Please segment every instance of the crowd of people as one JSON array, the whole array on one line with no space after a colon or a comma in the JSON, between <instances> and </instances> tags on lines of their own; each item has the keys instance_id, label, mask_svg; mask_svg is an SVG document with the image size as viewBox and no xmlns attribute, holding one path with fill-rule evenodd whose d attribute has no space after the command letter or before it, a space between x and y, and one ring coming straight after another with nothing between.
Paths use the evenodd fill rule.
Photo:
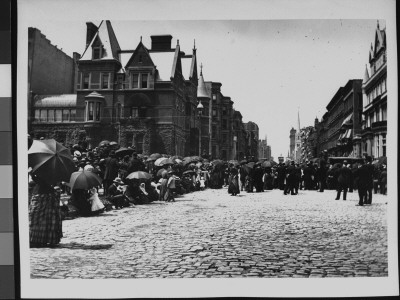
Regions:
<instances>
[{"instance_id":1,"label":"crowd of people","mask_svg":"<svg viewBox=\"0 0 400 300\"><path fill-rule=\"evenodd\" d=\"M322 193L326 189L337 189L336 201L340 199L342 193L345 201L348 193L358 189L359 206L372 204L372 192L386 194L387 174L386 165L373 166L371 157L366 157L365 161L351 165L346 161L332 165L328 164L326 159L322 158L316 164L310 161L300 164L294 162L278 163L263 161L236 161L210 160L198 156L184 157L155 154L148 156L137 153L133 148L123 152L116 143L114 145L104 144L93 149L86 149L82 147L70 146L71 155L76 167L76 171L85 171L94 173L103 180L98 185L87 189L72 189L67 182L61 182L57 187L51 187L32 174L30 185L30 234L32 246L54 245L59 243L62 236L61 223L63 214L67 214L70 205L74 206L80 215L85 216L97 215L108 210L146 204L156 201L174 202L176 196L209 188L220 189L227 187L228 194L235 196L243 192L250 193L254 192L258 193L279 188L285 195L297 195L300 190L314 190ZM70 195L68 203L60 201L60 194ZM37 219L40 214L44 214L48 221L41 224ZM59 208L60 215L53 212Z\"/></svg>"}]
</instances>

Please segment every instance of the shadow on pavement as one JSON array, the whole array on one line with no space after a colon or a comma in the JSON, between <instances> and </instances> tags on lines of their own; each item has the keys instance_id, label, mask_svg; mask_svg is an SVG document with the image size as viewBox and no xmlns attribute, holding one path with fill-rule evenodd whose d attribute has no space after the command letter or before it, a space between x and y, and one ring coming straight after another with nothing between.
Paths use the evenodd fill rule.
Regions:
<instances>
[{"instance_id":1,"label":"shadow on pavement","mask_svg":"<svg viewBox=\"0 0 400 300\"><path fill-rule=\"evenodd\" d=\"M92 245L77 243L72 243L62 244L62 243L58 245L51 248L55 248L73 249L88 250L105 250L109 249L114 245L112 244L98 244Z\"/></svg>"}]
</instances>

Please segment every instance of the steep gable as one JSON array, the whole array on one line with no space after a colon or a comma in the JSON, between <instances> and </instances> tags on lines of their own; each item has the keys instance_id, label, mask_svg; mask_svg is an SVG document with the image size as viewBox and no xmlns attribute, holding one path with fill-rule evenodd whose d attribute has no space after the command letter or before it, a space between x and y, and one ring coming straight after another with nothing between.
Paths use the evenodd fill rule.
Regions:
<instances>
[{"instance_id":1,"label":"steep gable","mask_svg":"<svg viewBox=\"0 0 400 300\"><path fill-rule=\"evenodd\" d=\"M91 41L86 48L80 60L82 61L87 60L92 60L93 48L101 46L102 47L101 56L99 59L105 60L114 59L119 61L119 57L120 47L117 40L110 21L102 21L99 26Z\"/></svg>"},{"instance_id":2,"label":"steep gable","mask_svg":"<svg viewBox=\"0 0 400 300\"><path fill-rule=\"evenodd\" d=\"M155 65L149 53L148 49L144 46L142 42L140 41L137 47L128 61L125 67L126 70L130 67L137 67L141 66L146 67L154 67Z\"/></svg>"}]
</instances>

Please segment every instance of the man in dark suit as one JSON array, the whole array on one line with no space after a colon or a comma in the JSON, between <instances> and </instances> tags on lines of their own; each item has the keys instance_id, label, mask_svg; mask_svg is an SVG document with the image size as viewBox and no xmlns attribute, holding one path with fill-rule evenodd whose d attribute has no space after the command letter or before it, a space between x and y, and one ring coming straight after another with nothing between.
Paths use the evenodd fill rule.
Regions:
<instances>
[{"instance_id":1,"label":"man in dark suit","mask_svg":"<svg viewBox=\"0 0 400 300\"><path fill-rule=\"evenodd\" d=\"M370 176L369 171L367 165L364 164L364 161L361 161L360 164L359 168L356 170L354 174L357 179L358 185L359 202L356 206L362 206L367 203L367 189L369 184Z\"/></svg>"},{"instance_id":2,"label":"man in dark suit","mask_svg":"<svg viewBox=\"0 0 400 300\"><path fill-rule=\"evenodd\" d=\"M290 191L291 195L296 195L295 189L296 179L296 169L294 161L291 161L290 165L287 169L286 176L286 183L284 191L284 195L287 195Z\"/></svg>"},{"instance_id":3,"label":"man in dark suit","mask_svg":"<svg viewBox=\"0 0 400 300\"><path fill-rule=\"evenodd\" d=\"M103 184L105 193L108 194L108 189L109 187L112 183L114 179L118 176L119 166L118 160L115 156L115 151L111 150L109 154L109 158L108 156L104 161L105 170L104 175L104 179Z\"/></svg>"},{"instance_id":4,"label":"man in dark suit","mask_svg":"<svg viewBox=\"0 0 400 300\"><path fill-rule=\"evenodd\" d=\"M128 175L133 172L140 171L144 171L145 167L144 163L139 159L137 154L135 151L132 155L132 159L130 161L128 165L127 173Z\"/></svg>"},{"instance_id":5,"label":"man in dark suit","mask_svg":"<svg viewBox=\"0 0 400 300\"><path fill-rule=\"evenodd\" d=\"M371 156L367 156L366 159L366 168L368 176L367 185L367 191L366 189L367 195L366 204L371 205L372 203L372 198L373 182L375 169L373 165L372 164L372 158Z\"/></svg>"},{"instance_id":6,"label":"man in dark suit","mask_svg":"<svg viewBox=\"0 0 400 300\"><path fill-rule=\"evenodd\" d=\"M340 200L341 191L343 190L343 200L346 200L347 193L348 187L349 187L352 180L352 172L347 166L347 161L345 160L341 168L337 170L337 196L335 200Z\"/></svg>"}]
</instances>

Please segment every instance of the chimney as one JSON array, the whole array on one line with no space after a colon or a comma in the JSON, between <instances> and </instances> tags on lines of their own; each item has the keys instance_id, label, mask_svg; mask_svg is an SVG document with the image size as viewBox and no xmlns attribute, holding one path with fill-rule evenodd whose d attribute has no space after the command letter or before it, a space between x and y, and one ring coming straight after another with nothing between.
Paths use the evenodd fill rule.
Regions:
<instances>
[{"instance_id":1,"label":"chimney","mask_svg":"<svg viewBox=\"0 0 400 300\"><path fill-rule=\"evenodd\" d=\"M98 27L91 22L88 22L86 23L87 27L86 44L86 47L88 47L93 38L96 33L98 29Z\"/></svg>"},{"instance_id":2,"label":"chimney","mask_svg":"<svg viewBox=\"0 0 400 300\"><path fill-rule=\"evenodd\" d=\"M152 37L151 35L152 45L151 50L162 51L166 51L171 50L171 44L172 36L170 35L153 35Z\"/></svg>"}]
</instances>

